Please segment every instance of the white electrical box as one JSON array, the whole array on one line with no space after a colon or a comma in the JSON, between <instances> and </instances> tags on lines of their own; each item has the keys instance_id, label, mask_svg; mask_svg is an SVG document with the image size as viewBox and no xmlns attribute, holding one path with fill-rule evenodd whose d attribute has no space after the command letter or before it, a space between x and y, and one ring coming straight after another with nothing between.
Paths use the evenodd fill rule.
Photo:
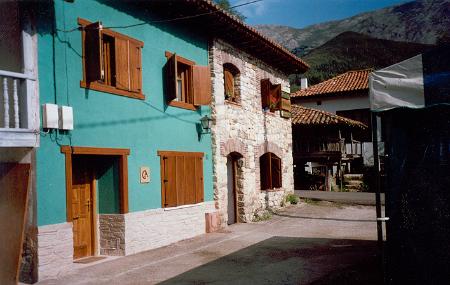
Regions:
<instances>
[{"instance_id":1,"label":"white electrical box","mask_svg":"<svg viewBox=\"0 0 450 285\"><path fill-rule=\"evenodd\" d=\"M43 104L43 128L50 129L58 129L58 106L55 104Z\"/></svg>"},{"instance_id":2,"label":"white electrical box","mask_svg":"<svg viewBox=\"0 0 450 285\"><path fill-rule=\"evenodd\" d=\"M73 130L73 111L72 107L66 106L60 106L59 109L59 129L64 130Z\"/></svg>"}]
</instances>

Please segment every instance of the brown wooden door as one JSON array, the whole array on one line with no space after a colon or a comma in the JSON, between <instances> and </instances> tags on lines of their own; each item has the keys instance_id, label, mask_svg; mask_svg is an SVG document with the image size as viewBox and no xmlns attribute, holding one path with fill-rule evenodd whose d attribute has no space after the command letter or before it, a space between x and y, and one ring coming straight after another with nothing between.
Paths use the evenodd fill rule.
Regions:
<instances>
[{"instance_id":1,"label":"brown wooden door","mask_svg":"<svg viewBox=\"0 0 450 285\"><path fill-rule=\"evenodd\" d=\"M94 255L94 243L93 202L93 177L92 172L87 167L87 163L82 161L76 161L73 168L72 189L72 207L73 227L74 249L74 259L90 256Z\"/></svg>"}]
</instances>

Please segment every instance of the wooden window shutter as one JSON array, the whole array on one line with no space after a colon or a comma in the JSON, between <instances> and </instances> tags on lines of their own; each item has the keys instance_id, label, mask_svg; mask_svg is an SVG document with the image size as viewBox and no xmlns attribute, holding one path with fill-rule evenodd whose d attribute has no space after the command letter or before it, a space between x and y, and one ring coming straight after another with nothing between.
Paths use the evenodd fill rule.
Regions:
<instances>
[{"instance_id":1,"label":"wooden window shutter","mask_svg":"<svg viewBox=\"0 0 450 285\"><path fill-rule=\"evenodd\" d=\"M185 184L183 190L185 197L185 204L195 204L196 202L196 189L195 170L196 172L195 165L195 157L191 156L185 156Z\"/></svg>"},{"instance_id":2,"label":"wooden window shutter","mask_svg":"<svg viewBox=\"0 0 450 285\"><path fill-rule=\"evenodd\" d=\"M260 159L260 174L261 190L265 190L270 189L272 188L271 181L270 160L270 153L265 153Z\"/></svg>"},{"instance_id":3,"label":"wooden window shutter","mask_svg":"<svg viewBox=\"0 0 450 285\"><path fill-rule=\"evenodd\" d=\"M272 85L270 89L270 107L271 111L279 110L280 109L281 101L281 84L276 84L278 85Z\"/></svg>"},{"instance_id":4,"label":"wooden window shutter","mask_svg":"<svg viewBox=\"0 0 450 285\"><path fill-rule=\"evenodd\" d=\"M126 90L130 90L130 83L129 50L129 42L127 39L117 36L115 38L115 51L116 73L116 88Z\"/></svg>"},{"instance_id":5,"label":"wooden window shutter","mask_svg":"<svg viewBox=\"0 0 450 285\"><path fill-rule=\"evenodd\" d=\"M90 24L84 27L84 42L85 46L84 47L85 65L86 81L91 82L104 79L103 78L102 54L101 39L101 22L95 22L97 23Z\"/></svg>"},{"instance_id":6,"label":"wooden window shutter","mask_svg":"<svg viewBox=\"0 0 450 285\"><path fill-rule=\"evenodd\" d=\"M173 54L168 60L164 68L165 70L165 85L166 99L168 103L177 97L176 91L177 93L177 63L176 54Z\"/></svg>"},{"instance_id":7,"label":"wooden window shutter","mask_svg":"<svg viewBox=\"0 0 450 285\"><path fill-rule=\"evenodd\" d=\"M142 91L142 69L141 50L142 46L138 43L133 41L129 41L129 51L130 73L130 89L132 92L136 92L141 93Z\"/></svg>"},{"instance_id":8,"label":"wooden window shutter","mask_svg":"<svg viewBox=\"0 0 450 285\"><path fill-rule=\"evenodd\" d=\"M208 66L201 66L193 65L193 81L194 103L195 106L205 105L209 105L211 101L211 79L210 70Z\"/></svg>"},{"instance_id":9,"label":"wooden window shutter","mask_svg":"<svg viewBox=\"0 0 450 285\"><path fill-rule=\"evenodd\" d=\"M234 86L234 77L232 73L229 70L225 69L224 70L224 84L225 94L225 98L229 99L233 99L235 97Z\"/></svg>"},{"instance_id":10,"label":"wooden window shutter","mask_svg":"<svg viewBox=\"0 0 450 285\"><path fill-rule=\"evenodd\" d=\"M172 156L166 156L162 158L163 160L163 170L164 174L162 178L163 178L163 207L172 207L177 206L178 202L177 192L176 157Z\"/></svg>"},{"instance_id":11,"label":"wooden window shutter","mask_svg":"<svg viewBox=\"0 0 450 285\"><path fill-rule=\"evenodd\" d=\"M195 157L195 187L196 191L195 196L195 201L196 203L200 203L204 201L204 193L203 164L203 158L199 157Z\"/></svg>"},{"instance_id":12,"label":"wooden window shutter","mask_svg":"<svg viewBox=\"0 0 450 285\"><path fill-rule=\"evenodd\" d=\"M286 118L290 118L291 116L291 104L290 97L289 93L285 92L282 92L281 105L281 117Z\"/></svg>"},{"instance_id":13,"label":"wooden window shutter","mask_svg":"<svg viewBox=\"0 0 450 285\"><path fill-rule=\"evenodd\" d=\"M272 182L272 187L274 188L278 188L282 187L282 174L281 163L281 159L276 156L277 155L271 154L271 162Z\"/></svg>"},{"instance_id":14,"label":"wooden window shutter","mask_svg":"<svg viewBox=\"0 0 450 285\"><path fill-rule=\"evenodd\" d=\"M261 96L262 108L264 109L269 107L270 105L270 98L271 84L269 79L265 79L261 80Z\"/></svg>"}]
</instances>

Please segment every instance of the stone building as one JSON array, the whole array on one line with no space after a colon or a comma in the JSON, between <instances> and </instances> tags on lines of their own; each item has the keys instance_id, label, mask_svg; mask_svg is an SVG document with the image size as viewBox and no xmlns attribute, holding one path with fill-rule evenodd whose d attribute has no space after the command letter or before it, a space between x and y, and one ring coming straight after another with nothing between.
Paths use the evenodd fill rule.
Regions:
<instances>
[{"instance_id":1,"label":"stone building","mask_svg":"<svg viewBox=\"0 0 450 285\"><path fill-rule=\"evenodd\" d=\"M214 200L221 226L238 222L250 222L270 208L280 207L286 194L294 191L292 147L292 138L289 95L290 89L288 75L294 71L303 73L308 68L306 64L281 47L256 33L254 41L262 46L256 50L242 50L237 42L227 39L214 39L209 52L212 77L213 98L212 103L212 132ZM276 63L276 59L290 56L290 61L282 65ZM270 44L272 49L264 50L264 45Z\"/></svg>"}]
</instances>

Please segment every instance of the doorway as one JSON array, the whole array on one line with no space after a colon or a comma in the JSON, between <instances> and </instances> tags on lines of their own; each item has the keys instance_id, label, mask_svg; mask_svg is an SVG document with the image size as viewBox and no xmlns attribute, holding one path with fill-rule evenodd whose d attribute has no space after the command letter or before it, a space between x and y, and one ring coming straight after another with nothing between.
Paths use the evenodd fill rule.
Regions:
<instances>
[{"instance_id":1,"label":"doorway","mask_svg":"<svg viewBox=\"0 0 450 285\"><path fill-rule=\"evenodd\" d=\"M238 166L241 156L237 154L233 153L227 156L227 182L228 180L227 187L227 201L228 225L230 225L238 222Z\"/></svg>"}]
</instances>

